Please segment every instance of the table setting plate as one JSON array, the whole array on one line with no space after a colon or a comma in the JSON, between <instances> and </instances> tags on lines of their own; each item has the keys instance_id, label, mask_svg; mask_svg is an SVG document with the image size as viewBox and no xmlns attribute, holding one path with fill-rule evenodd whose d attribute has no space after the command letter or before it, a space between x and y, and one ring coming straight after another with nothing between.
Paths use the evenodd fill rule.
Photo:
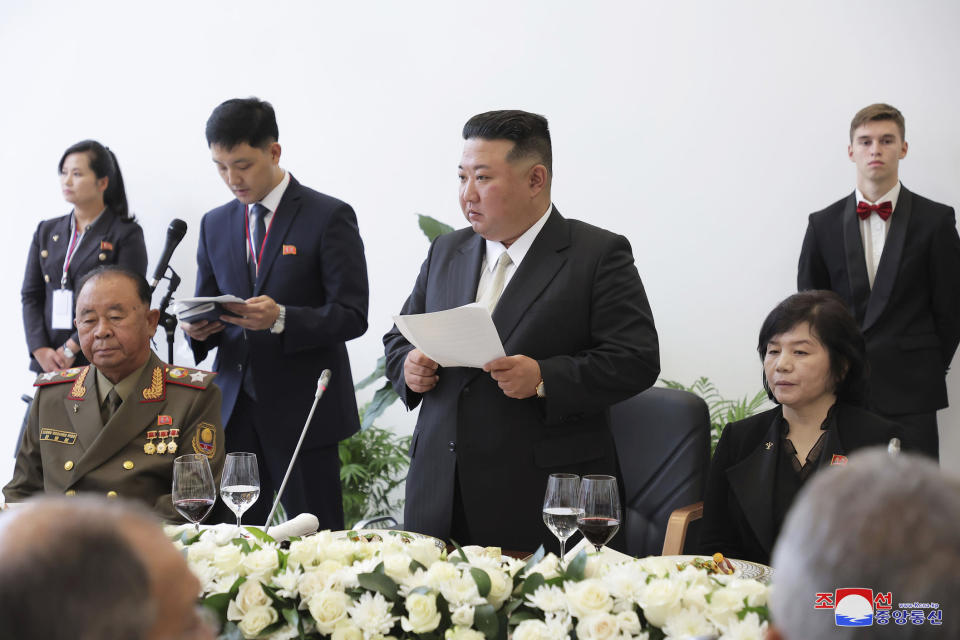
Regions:
<instances>
[{"instance_id":1,"label":"table setting plate","mask_svg":"<svg viewBox=\"0 0 960 640\"><path fill-rule=\"evenodd\" d=\"M771 567L750 561L728 558L727 559L734 567L736 577L747 579L753 579L766 584L770 582L773 572ZM711 556L705 555L678 555L674 556L661 556L664 558L679 563L690 562L698 558L707 560L711 559Z\"/></svg>"}]
</instances>

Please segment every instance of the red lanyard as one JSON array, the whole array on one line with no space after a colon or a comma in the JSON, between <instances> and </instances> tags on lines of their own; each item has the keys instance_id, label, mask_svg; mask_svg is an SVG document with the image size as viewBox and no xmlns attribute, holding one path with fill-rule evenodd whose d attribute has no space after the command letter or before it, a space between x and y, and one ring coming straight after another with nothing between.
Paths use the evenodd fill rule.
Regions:
<instances>
[{"instance_id":1,"label":"red lanyard","mask_svg":"<svg viewBox=\"0 0 960 640\"><path fill-rule=\"evenodd\" d=\"M276 218L277 211L274 211L270 223L267 227L263 238L261 244L259 251L257 251L253 244L249 229L249 205L245 205L245 234L247 245L251 252L251 255L254 259L258 271L263 251L273 222Z\"/></svg>"},{"instance_id":2,"label":"red lanyard","mask_svg":"<svg viewBox=\"0 0 960 640\"><path fill-rule=\"evenodd\" d=\"M74 227L72 239L65 257L65 259L61 281L61 288L65 288L67 280L68 270L77 246L80 235L78 226L70 225Z\"/></svg>"}]
</instances>

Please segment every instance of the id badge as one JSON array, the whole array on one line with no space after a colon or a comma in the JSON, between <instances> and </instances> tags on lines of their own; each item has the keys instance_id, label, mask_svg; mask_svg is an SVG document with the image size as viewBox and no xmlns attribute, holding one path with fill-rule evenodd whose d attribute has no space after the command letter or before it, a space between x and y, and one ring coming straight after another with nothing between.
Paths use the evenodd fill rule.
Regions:
<instances>
[{"instance_id":1,"label":"id badge","mask_svg":"<svg viewBox=\"0 0 960 640\"><path fill-rule=\"evenodd\" d=\"M68 289L55 289L53 292L52 317L52 329L73 329L73 298L72 291Z\"/></svg>"}]
</instances>

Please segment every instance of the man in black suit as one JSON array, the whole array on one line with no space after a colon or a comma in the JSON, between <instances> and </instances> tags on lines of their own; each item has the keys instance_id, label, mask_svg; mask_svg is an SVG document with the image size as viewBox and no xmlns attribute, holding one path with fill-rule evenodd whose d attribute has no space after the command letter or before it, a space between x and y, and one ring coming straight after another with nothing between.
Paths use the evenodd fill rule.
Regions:
<instances>
[{"instance_id":1,"label":"man in black suit","mask_svg":"<svg viewBox=\"0 0 960 640\"><path fill-rule=\"evenodd\" d=\"M388 376L408 408L421 407L411 447L411 464L406 486L405 527L461 543L495 545L514 550L533 550L540 544L557 544L542 522L542 499L550 472L618 474L614 444L608 423L608 407L653 385L659 372L658 340L649 305L626 238L576 220L564 219L551 203L552 153L546 118L521 111L493 111L470 118L463 130L465 145L459 168L461 209L471 226L442 236L433 243L402 314L413 314L443 310L478 301L489 308L507 355L478 368L443 369L406 341L395 327L384 337Z\"/></svg>"},{"instance_id":2,"label":"man in black suit","mask_svg":"<svg viewBox=\"0 0 960 640\"><path fill-rule=\"evenodd\" d=\"M216 346L217 383L223 391L222 412L227 452L246 451L258 454L262 496L246 515L247 522L263 525L290 460L313 401L321 371L331 368L334 378L322 398L282 500L290 515L307 512L317 515L321 528L344 528L339 469L338 442L360 430L346 341L362 335L367 328L368 286L364 252L354 211L348 204L305 187L278 165L281 152L274 110L269 103L253 98L228 100L215 109L207 122L206 135L217 171L236 198L203 216L198 251L197 296L237 295L246 303L225 305L235 316L223 315L219 321L184 324L198 363Z\"/></svg>"},{"instance_id":3,"label":"man in black suit","mask_svg":"<svg viewBox=\"0 0 960 640\"><path fill-rule=\"evenodd\" d=\"M960 244L953 209L910 192L898 181L898 163L907 153L902 113L888 104L872 104L858 112L851 123L848 153L857 168L857 191L811 216L799 259L798 289L832 289L844 298L860 325L866 339L871 375L868 408L904 426L904 446L937 457L939 446L936 411L947 406L945 375L960 341Z\"/></svg>"}]
</instances>

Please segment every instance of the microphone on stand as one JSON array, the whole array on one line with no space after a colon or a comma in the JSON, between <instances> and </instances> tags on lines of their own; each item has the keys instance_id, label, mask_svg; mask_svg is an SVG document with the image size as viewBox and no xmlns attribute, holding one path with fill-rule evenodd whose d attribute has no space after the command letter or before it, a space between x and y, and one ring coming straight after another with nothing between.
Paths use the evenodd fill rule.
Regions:
<instances>
[{"instance_id":1,"label":"microphone on stand","mask_svg":"<svg viewBox=\"0 0 960 640\"><path fill-rule=\"evenodd\" d=\"M291 460L289 464L264 528L264 533L268 532L272 521L280 502L283 493L293 467L296 461L316 408L320 399L326 390L332 375L331 369L325 369L322 372L318 382L314 401L302 430L301 435L293 453Z\"/></svg>"},{"instance_id":2,"label":"microphone on stand","mask_svg":"<svg viewBox=\"0 0 960 640\"><path fill-rule=\"evenodd\" d=\"M174 251L184 237L187 230L187 223L180 219L173 219L168 228L166 240L163 252L157 264L151 286L151 292L155 290L160 281L164 276L167 270L171 258Z\"/></svg>"}]
</instances>

